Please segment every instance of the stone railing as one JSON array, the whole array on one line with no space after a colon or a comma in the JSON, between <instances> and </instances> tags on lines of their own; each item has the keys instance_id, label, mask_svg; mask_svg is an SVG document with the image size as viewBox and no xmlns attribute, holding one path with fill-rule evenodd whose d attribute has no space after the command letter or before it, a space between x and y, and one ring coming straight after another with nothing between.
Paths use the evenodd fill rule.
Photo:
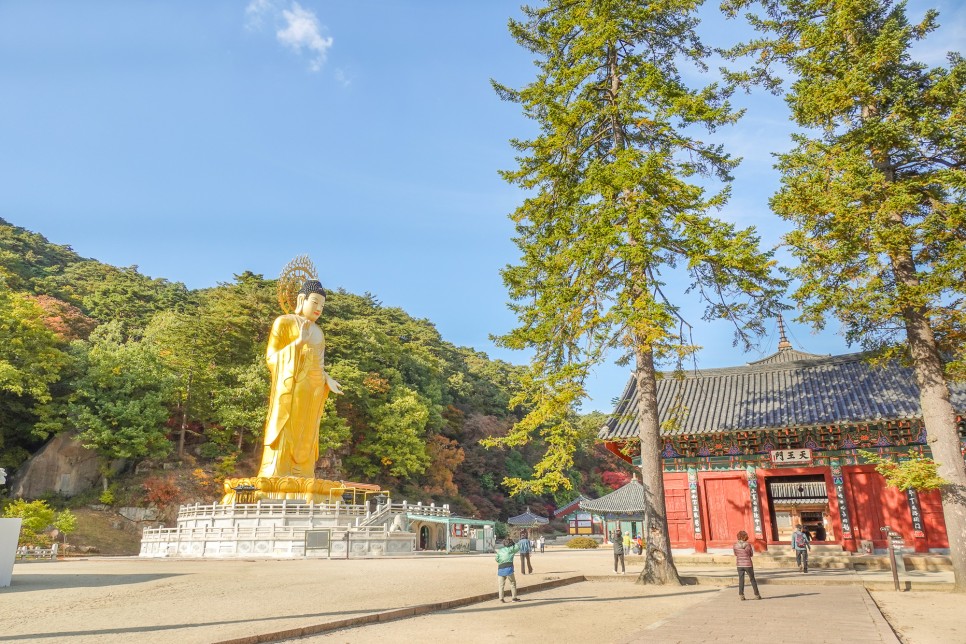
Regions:
<instances>
[{"instance_id":1,"label":"stone railing","mask_svg":"<svg viewBox=\"0 0 966 644\"><path fill-rule=\"evenodd\" d=\"M271 525L255 527L214 527L145 529L142 535L140 557L228 558L254 556L279 558L300 557L344 557L353 558L411 554L415 548L416 535L408 532L389 533L381 526L345 529L328 529L328 548L306 548L306 532L312 529Z\"/></svg>"},{"instance_id":2,"label":"stone railing","mask_svg":"<svg viewBox=\"0 0 966 644\"><path fill-rule=\"evenodd\" d=\"M364 517L367 512L366 506L340 503L299 503L286 500L276 503L234 504L229 505L215 504L197 504L180 506L178 514L178 521L205 518L249 518L300 517L333 516Z\"/></svg>"},{"instance_id":3,"label":"stone railing","mask_svg":"<svg viewBox=\"0 0 966 644\"><path fill-rule=\"evenodd\" d=\"M401 504L392 504L392 508L394 512L402 512L426 516L436 516L447 517L452 515L448 503L441 506L436 506L434 502L428 505L424 505L420 502L416 504L411 504L404 500Z\"/></svg>"}]
</instances>

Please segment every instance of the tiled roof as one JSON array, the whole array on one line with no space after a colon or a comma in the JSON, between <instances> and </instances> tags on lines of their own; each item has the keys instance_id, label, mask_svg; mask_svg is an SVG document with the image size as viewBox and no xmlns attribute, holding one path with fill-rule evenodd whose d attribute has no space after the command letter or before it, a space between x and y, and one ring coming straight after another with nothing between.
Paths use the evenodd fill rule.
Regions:
<instances>
[{"instance_id":1,"label":"tiled roof","mask_svg":"<svg viewBox=\"0 0 966 644\"><path fill-rule=\"evenodd\" d=\"M581 502L591 500L580 493L577 497L565 505L556 509L554 512L554 517L560 517L565 516L579 509Z\"/></svg>"},{"instance_id":2,"label":"tiled roof","mask_svg":"<svg viewBox=\"0 0 966 644\"><path fill-rule=\"evenodd\" d=\"M597 499L580 502L580 508L593 512L604 514L637 514L645 512L644 502L643 485L635 478L617 490Z\"/></svg>"},{"instance_id":3,"label":"tiled roof","mask_svg":"<svg viewBox=\"0 0 966 644\"><path fill-rule=\"evenodd\" d=\"M778 353L745 366L694 371L678 379L668 373L657 381L659 417L663 425L679 409L676 422L662 429L663 435L680 435L906 419L921 417L918 386L911 368L895 364L874 368L861 353L838 356L819 356L783 348ZM600 430L599 437L606 440L636 438L638 434L636 418L639 403L633 374L613 415ZM962 383L950 383L953 407L959 414L966 410L966 386Z\"/></svg>"},{"instance_id":4,"label":"tiled roof","mask_svg":"<svg viewBox=\"0 0 966 644\"><path fill-rule=\"evenodd\" d=\"M532 513L528 507L525 513L508 519L507 522L510 525L534 527L532 526L541 525L549 523L549 519Z\"/></svg>"}]
</instances>

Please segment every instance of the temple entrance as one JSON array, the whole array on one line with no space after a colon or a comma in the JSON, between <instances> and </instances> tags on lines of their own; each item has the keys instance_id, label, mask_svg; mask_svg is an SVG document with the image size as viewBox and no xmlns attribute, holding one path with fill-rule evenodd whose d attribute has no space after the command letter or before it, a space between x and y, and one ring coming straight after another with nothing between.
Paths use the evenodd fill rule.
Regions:
<instances>
[{"instance_id":1,"label":"temple entrance","mask_svg":"<svg viewBox=\"0 0 966 644\"><path fill-rule=\"evenodd\" d=\"M790 541L796 525L800 523L810 534L813 541L833 541L834 537L829 517L829 502L825 479L822 475L808 475L805 476L771 477L767 478L767 491L771 518L772 532L771 538L775 541Z\"/></svg>"},{"instance_id":2,"label":"temple entrance","mask_svg":"<svg viewBox=\"0 0 966 644\"><path fill-rule=\"evenodd\" d=\"M428 526L423 525L420 529L419 536L419 547L421 550L425 550L429 549L430 539L430 534Z\"/></svg>"}]
</instances>

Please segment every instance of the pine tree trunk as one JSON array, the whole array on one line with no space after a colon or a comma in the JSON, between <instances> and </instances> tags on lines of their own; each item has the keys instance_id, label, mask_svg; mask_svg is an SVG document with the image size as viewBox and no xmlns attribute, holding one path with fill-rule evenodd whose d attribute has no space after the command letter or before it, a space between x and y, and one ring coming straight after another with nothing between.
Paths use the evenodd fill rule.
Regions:
<instances>
[{"instance_id":1,"label":"pine tree trunk","mask_svg":"<svg viewBox=\"0 0 966 644\"><path fill-rule=\"evenodd\" d=\"M954 576L954 591L966 593L966 465L964 461L954 409L950 401L950 394L944 371L944 366L929 319L921 307L905 306L901 311L914 370L920 391L920 401L929 449L938 466L937 474L949 483L940 492ZM908 297L917 291L920 285L912 252L893 254L891 262L899 293ZM891 165L879 160L877 166L889 181L895 180ZM901 216L894 214L893 223L898 228L904 225Z\"/></svg>"},{"instance_id":2,"label":"pine tree trunk","mask_svg":"<svg viewBox=\"0 0 966 644\"><path fill-rule=\"evenodd\" d=\"M645 566L639 578L639 583L660 585L680 585L681 581L673 561L667 521L663 477L663 465L661 457L661 441L657 402L656 373L651 349L638 340L635 350L636 364L636 381L640 406L638 413L638 427L641 449L641 473L646 507L644 533L646 541Z\"/></svg>"},{"instance_id":3,"label":"pine tree trunk","mask_svg":"<svg viewBox=\"0 0 966 644\"><path fill-rule=\"evenodd\" d=\"M943 367L932 330L925 316L918 312L906 313L906 330L917 380L920 390L920 400L929 449L938 465L938 474L949 483L942 491L941 497L954 575L954 591L966 593L966 472L954 410L950 401L949 389L943 373Z\"/></svg>"}]
</instances>

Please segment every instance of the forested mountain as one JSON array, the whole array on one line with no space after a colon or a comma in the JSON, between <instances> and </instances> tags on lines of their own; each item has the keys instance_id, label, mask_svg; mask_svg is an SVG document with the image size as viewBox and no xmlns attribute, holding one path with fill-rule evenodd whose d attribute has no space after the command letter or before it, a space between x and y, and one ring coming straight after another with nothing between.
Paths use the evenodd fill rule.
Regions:
<instances>
[{"instance_id":1,"label":"forested mountain","mask_svg":"<svg viewBox=\"0 0 966 644\"><path fill-rule=\"evenodd\" d=\"M141 274L136 267L119 268L81 257L72 250L0 219L0 466L14 471L53 434L73 429L106 460L192 460L215 477L252 474L259 455L269 379L262 355L272 321L278 314L274 281L245 270L232 282L201 290ZM331 289L321 323L327 339L326 363L346 394L330 398L322 426L321 476L379 483L405 498L450 503L458 513L504 519L529 505L541 512L554 505L554 498L508 498L501 484L504 476L527 477L541 451L539 443L520 451L481 448L479 440L506 432L524 410L506 408L520 368L445 341L430 321L414 319L401 309L382 306L375 296ZM592 443L599 419L585 418L585 436L571 478L576 490L560 493L562 502L582 491L590 495L605 491L600 474L620 468L615 458Z\"/></svg>"}]
</instances>

